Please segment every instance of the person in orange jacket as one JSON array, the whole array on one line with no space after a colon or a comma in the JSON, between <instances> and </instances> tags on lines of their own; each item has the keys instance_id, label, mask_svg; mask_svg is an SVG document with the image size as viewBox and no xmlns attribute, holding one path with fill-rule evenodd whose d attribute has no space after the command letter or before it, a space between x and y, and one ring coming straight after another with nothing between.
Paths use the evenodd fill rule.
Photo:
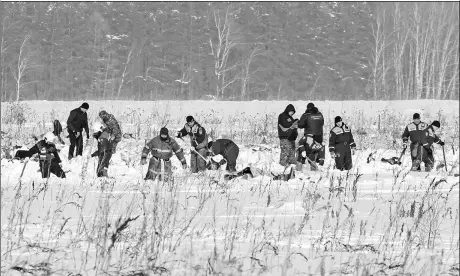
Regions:
<instances>
[{"instance_id":1,"label":"person in orange jacket","mask_svg":"<svg viewBox=\"0 0 460 276\"><path fill-rule=\"evenodd\" d=\"M149 153L153 154L150 160L148 171L146 175L145 180L155 180L158 174L160 175L159 180L161 180L161 161L165 162L164 163L164 167L165 173L163 180L165 181L169 181L172 175L171 166L171 159L173 152L180 161L184 169L186 169L187 165L182 148L180 147L174 139L169 136L169 132L167 128L163 127L160 131L160 135L156 137L149 141L143 149L142 154L141 161L141 165L145 165L147 162L146 160Z\"/></svg>"}]
</instances>

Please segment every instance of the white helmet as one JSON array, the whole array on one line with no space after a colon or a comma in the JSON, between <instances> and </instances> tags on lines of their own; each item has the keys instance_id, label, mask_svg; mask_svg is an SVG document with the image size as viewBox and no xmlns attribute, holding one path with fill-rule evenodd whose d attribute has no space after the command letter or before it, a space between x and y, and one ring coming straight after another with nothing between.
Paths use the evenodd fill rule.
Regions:
<instances>
[{"instance_id":1,"label":"white helmet","mask_svg":"<svg viewBox=\"0 0 460 276\"><path fill-rule=\"evenodd\" d=\"M54 141L56 137L52 132L47 132L43 137L43 138L45 141L46 142L54 142Z\"/></svg>"},{"instance_id":2,"label":"white helmet","mask_svg":"<svg viewBox=\"0 0 460 276\"><path fill-rule=\"evenodd\" d=\"M99 121L96 121L93 125L93 130L97 132L102 131L103 131L104 128L105 130L106 125Z\"/></svg>"}]
</instances>

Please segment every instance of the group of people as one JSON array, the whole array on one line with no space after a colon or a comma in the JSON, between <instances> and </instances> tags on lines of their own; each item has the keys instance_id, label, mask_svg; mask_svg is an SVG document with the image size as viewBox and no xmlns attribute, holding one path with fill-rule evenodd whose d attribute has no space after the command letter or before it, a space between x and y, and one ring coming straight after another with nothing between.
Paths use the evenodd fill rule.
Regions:
<instances>
[{"instance_id":1,"label":"group of people","mask_svg":"<svg viewBox=\"0 0 460 276\"><path fill-rule=\"evenodd\" d=\"M40 170L43 178L48 178L51 172L61 179L66 177L61 165L62 161L58 153L55 142L64 143L61 137L62 127L58 120L53 121L54 130L45 134L32 148L26 151L18 151L15 157L20 159L29 158L37 154L38 155ZM111 156L116 150L117 144L121 141L122 135L120 125L113 115L108 113L103 109L99 114L100 121L96 122L93 127L94 131L93 136L98 142L98 150L91 155L93 157L98 156L99 160L97 170L97 176L107 176L107 172ZM84 103L79 107L72 110L69 115L67 122L67 126L68 136L70 143L68 155L68 161L77 156L81 156L83 151L83 130L85 130L87 139L90 137L87 115L87 111L89 108L89 103Z\"/></svg>"},{"instance_id":2,"label":"group of people","mask_svg":"<svg viewBox=\"0 0 460 276\"><path fill-rule=\"evenodd\" d=\"M302 165L308 163L313 171L318 170L320 166L324 165L325 155L325 147L323 139L324 116L313 103L309 103L306 110L298 120L293 118L296 111L292 104L288 105L278 118L278 134L280 141L280 165L287 167L294 164L297 170L301 170ZM191 116L187 116L185 125L174 137L180 139L189 135L190 141L190 168L192 173L198 173L207 170L216 170L226 163L226 170L236 175L236 163L239 153L239 147L229 139L219 139L215 141L209 141L206 129L202 126ZM168 182L172 175L172 168L171 159L174 153L184 169L188 168L183 149L178 144L175 139L171 137L168 128L164 127L160 129L160 134L149 141L142 150L140 164L145 165L150 154L150 158L145 180L154 180L158 178ZM407 125L403 134L404 149L410 144L413 171L420 171L420 164L424 161L426 171L431 171L434 165L433 144L445 145L436 134L436 130L440 128L440 121L434 121L429 125L421 121L419 113L414 113L413 122ZM98 157L97 177L107 177L111 157L116 151L117 144L121 141L122 133L119 123L114 116L103 110L99 112L100 120L95 122L93 126L93 136L97 141L98 147L91 157ZM42 178L48 178L51 172L60 178L65 178L65 173L61 168L59 155L54 143L56 140L62 142L60 135L62 128L59 122L54 121L54 132L49 132L29 150L21 153L20 157L30 157L38 153ZM341 170L350 170L352 166L352 157L356 147L351 130L338 115L334 120L334 126L330 131L328 148L331 156L335 161L335 168ZM90 136L87 117L88 103L83 103L80 107L71 111L67 121L68 136L70 143L68 160L83 154L83 129L88 140ZM297 148L296 143L299 129L304 129L304 134L299 140ZM217 162L209 158L221 154L222 160ZM160 172L163 163L164 173Z\"/></svg>"},{"instance_id":3,"label":"group of people","mask_svg":"<svg viewBox=\"0 0 460 276\"><path fill-rule=\"evenodd\" d=\"M278 133L281 151L280 156L280 164L284 166L295 164L298 170L307 161L313 171L318 170L318 165L322 166L324 164L325 152L325 147L323 141L323 133L324 119L322 114L313 103L309 103L305 112L299 119L294 119L295 109L293 105L289 104L284 111L278 117ZM412 164L412 171L421 171L420 164L425 162L425 170L428 172L432 170L434 165L433 144L436 143L442 146L445 144L436 134L436 130L440 129L440 121L434 121L429 125L420 121L420 114L416 113L413 116L413 122L407 125L402 136L404 150L410 144ZM329 151L331 156L335 161L335 168L341 170L350 170L352 167L352 156L355 152L356 146L351 130L343 121L341 117L337 116L334 120L334 127L330 130L329 141ZM304 136L299 140L297 149L295 144L298 134L298 129L304 129Z\"/></svg>"},{"instance_id":4,"label":"group of people","mask_svg":"<svg viewBox=\"0 0 460 276\"><path fill-rule=\"evenodd\" d=\"M219 139L215 141L208 141L208 136L205 129L191 116L187 116L185 126L176 134L176 138L190 137L191 153L190 160L191 172L196 173L207 170L216 170L226 163L226 170L232 173L236 173L236 162L239 152L238 146L232 141L228 139ZM168 182L171 178L172 170L171 157L175 154L185 170L188 166L182 149L175 140L170 136L167 127L160 128L160 134L149 141L142 150L140 164L144 166L150 153L148 170L144 180L154 180L158 178ZM119 123L112 115L103 110L99 114L100 120L93 124L93 138L97 140L97 149L90 157L98 157L97 177L108 177L108 170L111 157L116 151L117 144L121 141L122 133ZM61 178L66 178L65 173L62 169L61 162L55 142L61 140L62 127L56 127L56 122L53 132L47 132L29 151L16 152L16 157L21 158L31 157L38 153L40 168L43 178L48 178L51 172ZM89 104L84 102L81 106L71 111L67 121L67 129L70 142L68 157L69 161L77 156L81 156L83 151L83 129L88 140L90 136L87 115ZM218 162L208 158L219 154L224 158ZM164 174L161 171L162 162L164 166Z\"/></svg>"},{"instance_id":5,"label":"group of people","mask_svg":"<svg viewBox=\"0 0 460 276\"><path fill-rule=\"evenodd\" d=\"M296 111L293 105L289 104L284 111L278 117L278 134L280 141L280 164L283 166L296 165L297 170L300 170L303 164L308 163L313 171L318 170L318 166L324 165L325 153L325 147L323 144L323 135L324 118L322 114L313 103L308 103L306 111L301 115L300 119L294 119L293 116ZM350 128L344 124L341 117L337 116L335 119L335 126L331 129L329 139L329 150L332 156L335 160L335 167L340 170L350 170L352 167L352 153L356 146ZM298 136L298 129L304 129L304 135L300 138L297 149L295 143Z\"/></svg>"}]
</instances>

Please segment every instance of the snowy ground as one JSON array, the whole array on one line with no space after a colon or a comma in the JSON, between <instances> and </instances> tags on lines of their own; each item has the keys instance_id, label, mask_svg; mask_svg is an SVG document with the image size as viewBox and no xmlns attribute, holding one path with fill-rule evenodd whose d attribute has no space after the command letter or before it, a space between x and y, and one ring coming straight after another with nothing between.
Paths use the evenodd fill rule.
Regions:
<instances>
[{"instance_id":1,"label":"snowy ground","mask_svg":"<svg viewBox=\"0 0 460 276\"><path fill-rule=\"evenodd\" d=\"M160 182L143 181L147 167L138 165L144 140L123 139L108 171L115 179L102 181L95 178L96 159L87 158L96 145L85 147L84 156L66 161L67 145L61 149L64 169L70 171L65 181L52 176L47 184L42 181L38 172L38 163L30 161L25 167L23 178L19 180L24 163L1 160L1 270L3 275L18 275L29 272L34 275L56 274L61 275L92 275L103 272L120 275L209 275L365 275L459 275L459 180L453 174L458 172L458 143L453 147L446 147L447 172L442 170L429 173L409 172L409 154L404 157L402 166L393 166L379 162L382 157L399 156L398 147L361 147L354 157L354 169L348 174L333 170L329 155L321 172L302 171L296 173L296 178L287 182L271 180L269 176L259 175L252 179L239 179L223 182L223 171L191 175L180 167L177 159L173 158L175 182L172 188ZM272 144L240 142L239 169L250 166L277 174L284 169L278 165L279 151L275 138ZM451 126L458 120L458 102L437 102ZM265 108L277 114L287 103L249 102L247 113ZM408 114L401 121L409 121L413 111L404 109L407 104L383 102L380 106L392 106L397 114ZM54 105L67 113L58 117L61 121L76 103ZM220 102L202 102L206 113L213 104L217 115ZM222 116L225 121L243 103L233 105ZM343 111L351 114L360 103L352 101ZM378 107L363 112L363 118L375 117ZM179 104L188 108L176 117L182 120L192 103L183 102ZM436 114L440 109L427 104L430 109L424 114ZM368 155L376 150L376 161L366 162ZM436 147L435 160L442 161L442 151ZM458 127L455 131L443 130L453 138L458 136ZM82 167L88 160L87 168L82 182ZM414 109L427 109L422 101ZM398 135L405 125L398 121ZM296 104L296 108L303 110L306 103ZM180 145L188 149L186 142L178 140ZM37 108L30 113L48 112ZM43 106L29 101L29 106ZM260 139L263 135L259 132L254 135ZM244 136L250 135L247 129Z\"/></svg>"}]
</instances>

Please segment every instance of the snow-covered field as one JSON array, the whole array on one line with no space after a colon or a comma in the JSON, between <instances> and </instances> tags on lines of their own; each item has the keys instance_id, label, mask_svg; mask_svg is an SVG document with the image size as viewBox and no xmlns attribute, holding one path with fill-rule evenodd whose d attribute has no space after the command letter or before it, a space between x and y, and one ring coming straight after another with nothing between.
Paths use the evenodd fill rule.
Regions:
<instances>
[{"instance_id":1,"label":"snow-covered field","mask_svg":"<svg viewBox=\"0 0 460 276\"><path fill-rule=\"evenodd\" d=\"M147 167L138 165L145 138L150 138L167 122L171 130L181 128L187 115L193 115L205 127L214 131L214 138L225 136L234 138L240 146L238 169L250 166L269 172L280 173L284 169L278 165L279 151L276 134L276 117L289 102L89 102L91 120L103 108L121 120L124 132L132 132L137 139L124 139L112 159L109 175L115 178L103 181L95 178L96 159L87 158L95 146L86 145L83 156L67 162L68 144L61 149L64 170L69 171L64 181L52 176L47 184L40 178L37 162L28 162L20 179L24 163L1 160L1 272L5 275L28 274L37 275L93 275L105 273L113 275L373 275L459 275L459 179L452 174L458 173L458 101L338 102L315 102L329 125L334 116L342 115L354 130L359 149L354 157L354 168L348 173L333 170L329 154L322 172L311 172L306 168L290 181L274 181L265 174L246 179L239 178L225 183L221 170L193 176L182 169L174 156L175 180L172 188L160 182L143 181ZM446 142L447 173L444 169L427 173L409 172L410 158L407 153L401 166L393 166L378 161L383 157L399 156L401 133L415 111L419 111L426 122L441 118L442 136ZM2 103L2 131L8 130L14 137L13 142L27 143L27 134L34 132L38 134L51 129L52 119L59 119L64 124L70 110L79 106L80 102L26 102L28 107L24 124L20 127L7 123L6 104ZM308 102L294 102L299 118ZM435 150L436 165L443 160L442 151L438 146ZM375 151L376 161L366 162L368 155ZM189 153L188 144L178 139L180 145ZM81 171L86 162L87 170Z\"/></svg>"}]
</instances>

